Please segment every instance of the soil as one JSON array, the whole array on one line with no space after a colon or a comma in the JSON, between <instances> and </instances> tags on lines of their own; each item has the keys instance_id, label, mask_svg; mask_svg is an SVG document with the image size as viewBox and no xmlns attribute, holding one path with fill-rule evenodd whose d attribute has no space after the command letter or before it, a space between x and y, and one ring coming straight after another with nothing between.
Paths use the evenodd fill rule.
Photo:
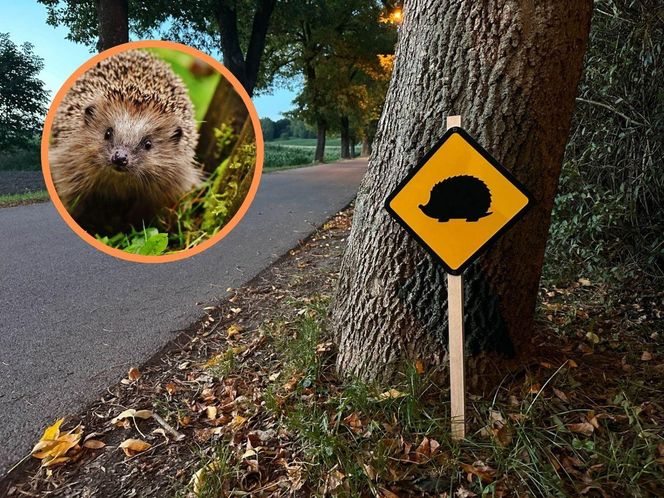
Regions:
<instances>
[{"instance_id":1,"label":"soil","mask_svg":"<svg viewBox=\"0 0 664 498\"><path fill-rule=\"evenodd\" d=\"M42 173L41 171L0 171L0 195L18 194L36 191L45 190L45 185Z\"/></svg>"}]
</instances>

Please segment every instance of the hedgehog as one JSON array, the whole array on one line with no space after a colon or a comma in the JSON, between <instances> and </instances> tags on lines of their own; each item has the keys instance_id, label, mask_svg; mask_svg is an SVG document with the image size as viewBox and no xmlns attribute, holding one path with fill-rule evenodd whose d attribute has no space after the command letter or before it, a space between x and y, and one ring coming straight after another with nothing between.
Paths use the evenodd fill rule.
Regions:
<instances>
[{"instance_id":1,"label":"hedgehog","mask_svg":"<svg viewBox=\"0 0 664 498\"><path fill-rule=\"evenodd\" d=\"M491 204L491 194L489 188L480 180L470 175L461 175L448 178L434 185L430 194L430 199L428 204L418 206L424 214L441 222L446 222L452 219L464 219L468 222L475 222L482 218L490 215L489 208Z\"/></svg>"},{"instance_id":2,"label":"hedgehog","mask_svg":"<svg viewBox=\"0 0 664 498\"><path fill-rule=\"evenodd\" d=\"M49 159L53 181L59 197L76 222L89 232L117 232L132 227L139 228L169 207L173 207L182 196L201 183L203 173L194 159L198 136L193 107L186 86L165 62L144 50L130 50L111 56L84 73L67 92L56 112L52 126Z\"/></svg>"}]
</instances>

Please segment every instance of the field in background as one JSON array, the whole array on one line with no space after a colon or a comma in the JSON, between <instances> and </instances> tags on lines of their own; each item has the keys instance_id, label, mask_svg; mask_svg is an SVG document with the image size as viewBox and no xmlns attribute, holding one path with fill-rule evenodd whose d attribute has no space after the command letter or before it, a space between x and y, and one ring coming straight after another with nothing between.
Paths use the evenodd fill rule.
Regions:
<instances>
[{"instance_id":1,"label":"field in background","mask_svg":"<svg viewBox=\"0 0 664 498\"><path fill-rule=\"evenodd\" d=\"M265 158L264 167L266 171L305 166L313 164L316 144L316 139L291 138L265 142ZM341 151L339 138L333 138L326 141L325 154L325 162L333 162L339 160Z\"/></svg>"}]
</instances>

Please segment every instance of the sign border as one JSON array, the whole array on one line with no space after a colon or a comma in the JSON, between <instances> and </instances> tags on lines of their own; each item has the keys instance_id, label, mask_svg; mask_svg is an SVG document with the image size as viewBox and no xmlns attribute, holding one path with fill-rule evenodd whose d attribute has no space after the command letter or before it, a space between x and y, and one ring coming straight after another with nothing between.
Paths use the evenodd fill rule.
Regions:
<instances>
[{"instance_id":1,"label":"sign border","mask_svg":"<svg viewBox=\"0 0 664 498\"><path fill-rule=\"evenodd\" d=\"M446 132L409 172L405 178L398 184L385 200L384 207L392 217L396 221L419 242L421 246L425 248L430 255L441 264L447 273L454 275L460 275L498 238L516 223L536 201L525 187L503 166L494 158L469 134L462 127L451 127ZM391 202L404 187L418 172L450 137L456 133L466 141L488 162L512 183L527 199L526 205L522 208L502 227L473 253L469 256L463 264L455 269L450 267L390 206Z\"/></svg>"}]
</instances>

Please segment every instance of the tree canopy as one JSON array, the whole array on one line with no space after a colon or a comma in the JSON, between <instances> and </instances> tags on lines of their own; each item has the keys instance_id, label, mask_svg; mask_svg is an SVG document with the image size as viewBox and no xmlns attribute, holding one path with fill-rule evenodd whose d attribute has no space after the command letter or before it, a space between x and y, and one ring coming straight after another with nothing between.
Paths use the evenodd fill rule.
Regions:
<instances>
[{"instance_id":1,"label":"tree canopy","mask_svg":"<svg viewBox=\"0 0 664 498\"><path fill-rule=\"evenodd\" d=\"M0 33L0 147L6 150L24 147L31 143L42 128L42 121L45 111L45 106L48 100L48 94L38 76L43 66L43 60L33 53L33 45L26 43L19 46L10 40L9 33Z\"/></svg>"}]
</instances>

